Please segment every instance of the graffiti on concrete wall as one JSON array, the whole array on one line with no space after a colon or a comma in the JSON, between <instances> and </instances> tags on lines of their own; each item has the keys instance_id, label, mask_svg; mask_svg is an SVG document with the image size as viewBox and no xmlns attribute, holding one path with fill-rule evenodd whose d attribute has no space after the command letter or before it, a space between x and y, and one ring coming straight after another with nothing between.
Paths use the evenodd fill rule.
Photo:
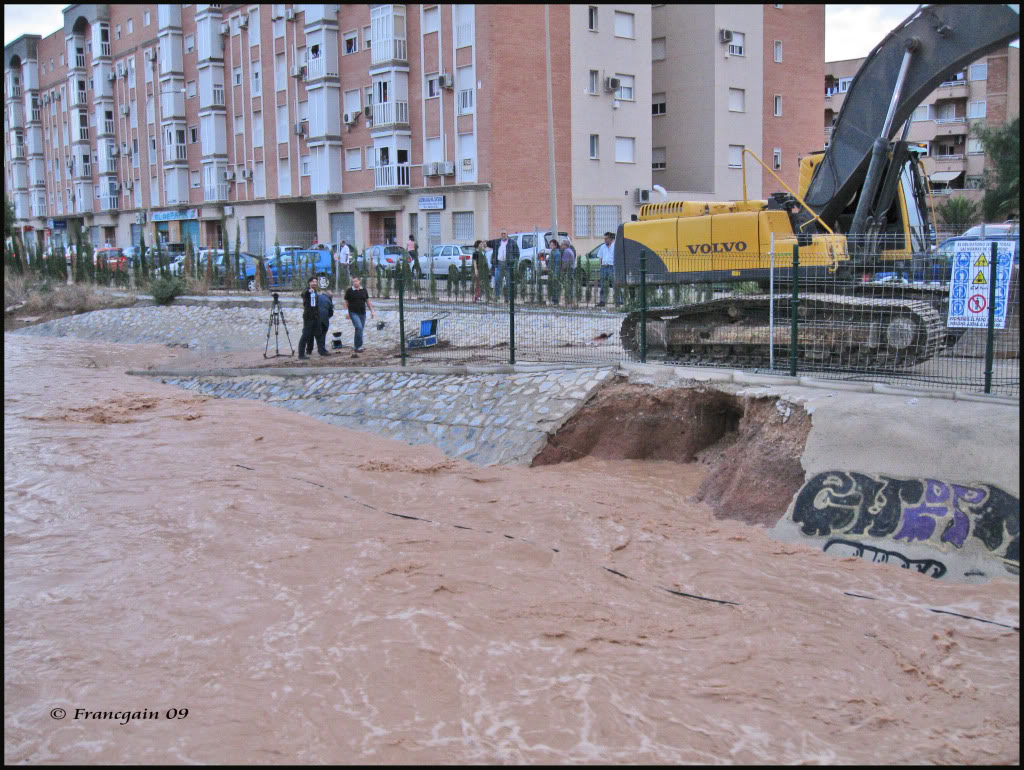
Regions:
<instances>
[{"instance_id":1,"label":"graffiti on concrete wall","mask_svg":"<svg viewBox=\"0 0 1024 770\"><path fill-rule=\"evenodd\" d=\"M941 562L934 559L911 559L898 552L879 548L857 541L833 538L826 543L823 550L842 556L850 556L865 558L870 555L872 562L886 563L894 562L907 569L914 568L922 574L929 574L935 578L940 578L947 572L946 566Z\"/></svg>"},{"instance_id":2,"label":"graffiti on concrete wall","mask_svg":"<svg viewBox=\"0 0 1024 770\"><path fill-rule=\"evenodd\" d=\"M791 519L801 526L801 533L810 536L840 536L863 535L911 544L922 543L944 550L959 549L976 541L990 554L1019 569L1020 555L1020 518L1019 499L992 485L963 486L930 479L900 479L879 475L829 471L818 474L804 484L797 496Z\"/></svg>"}]
</instances>

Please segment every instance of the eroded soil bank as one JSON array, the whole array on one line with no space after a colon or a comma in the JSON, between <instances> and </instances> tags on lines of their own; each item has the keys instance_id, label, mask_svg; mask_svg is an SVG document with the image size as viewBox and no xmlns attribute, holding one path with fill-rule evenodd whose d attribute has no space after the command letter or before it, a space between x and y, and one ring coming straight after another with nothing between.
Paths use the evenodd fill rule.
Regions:
<instances>
[{"instance_id":1,"label":"eroded soil bank","mask_svg":"<svg viewBox=\"0 0 1024 770\"><path fill-rule=\"evenodd\" d=\"M698 463L708 470L693 500L708 504L718 518L736 518L747 523L774 527L805 480L800 461L811 425L810 417L802 408L773 398L744 398L713 389L663 388L619 382L600 390L552 438L534 460L533 466L567 463L589 456L610 460L661 460L684 464Z\"/></svg>"},{"instance_id":2,"label":"eroded soil bank","mask_svg":"<svg viewBox=\"0 0 1024 770\"><path fill-rule=\"evenodd\" d=\"M12 763L176 764L813 763L852 764L1019 763L1019 633L1019 585L1001 578L982 585L953 584L773 539L761 528L715 518L708 504L693 502L712 465L594 457L537 468L476 466L363 432L345 430L256 400L197 398L174 387L122 373L167 356L167 349L5 335L5 761ZM77 708L98 711L156 709L160 719L118 721L74 718ZM186 719L165 719L170 708L190 710ZM692 454L711 456L716 442Z\"/></svg>"}]
</instances>

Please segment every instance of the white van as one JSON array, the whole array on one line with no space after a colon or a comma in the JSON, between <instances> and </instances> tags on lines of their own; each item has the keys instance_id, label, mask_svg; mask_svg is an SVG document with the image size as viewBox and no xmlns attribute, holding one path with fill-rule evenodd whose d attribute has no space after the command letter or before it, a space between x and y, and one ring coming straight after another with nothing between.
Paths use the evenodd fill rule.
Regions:
<instances>
[{"instance_id":1,"label":"white van","mask_svg":"<svg viewBox=\"0 0 1024 770\"><path fill-rule=\"evenodd\" d=\"M525 273L526 281L534 280L534 271L539 265L540 274L544 275L548 273L547 257L550 250L548 245L552 237L550 230L543 233L530 231L524 232L509 233L509 238L516 241L520 254L520 264L526 264ZM558 240L567 239L572 244L571 238L567 232L559 231ZM540 238L539 251L535 241Z\"/></svg>"}]
</instances>

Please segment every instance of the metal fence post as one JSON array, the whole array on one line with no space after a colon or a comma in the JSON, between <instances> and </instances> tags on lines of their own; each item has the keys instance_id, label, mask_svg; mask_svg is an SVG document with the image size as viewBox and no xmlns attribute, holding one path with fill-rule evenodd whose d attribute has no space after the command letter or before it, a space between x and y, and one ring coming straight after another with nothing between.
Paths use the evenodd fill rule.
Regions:
<instances>
[{"instance_id":1,"label":"metal fence post","mask_svg":"<svg viewBox=\"0 0 1024 770\"><path fill-rule=\"evenodd\" d=\"M518 265L514 265L508 270L508 274L509 283L508 287L509 305L509 331L510 335L509 344L509 365L515 365L515 303L516 285L515 280L518 269ZM506 260L506 269L511 261L512 260Z\"/></svg>"},{"instance_id":2,"label":"metal fence post","mask_svg":"<svg viewBox=\"0 0 1024 770\"><path fill-rule=\"evenodd\" d=\"M797 347L798 325L799 287L799 245L793 245L792 273L792 288L791 321L790 364L790 376L796 377L797 371Z\"/></svg>"},{"instance_id":3,"label":"metal fence post","mask_svg":"<svg viewBox=\"0 0 1024 770\"><path fill-rule=\"evenodd\" d=\"M404 322L404 273L405 267L403 264L400 274L400 279L398 285L399 315L400 333L400 344L401 366L406 367L406 336Z\"/></svg>"},{"instance_id":4,"label":"metal fence post","mask_svg":"<svg viewBox=\"0 0 1024 770\"><path fill-rule=\"evenodd\" d=\"M995 312L997 269L997 242L993 241L991 246L990 281L988 316L985 364L985 377L984 392L989 395L991 391L993 373Z\"/></svg>"},{"instance_id":5,"label":"metal fence post","mask_svg":"<svg viewBox=\"0 0 1024 770\"><path fill-rule=\"evenodd\" d=\"M646 290L646 276L647 254L646 249L640 249L640 280L641 302L640 341L640 359L641 363L646 363L647 351L647 336L646 332L647 318L647 310L648 304Z\"/></svg>"},{"instance_id":6,"label":"metal fence post","mask_svg":"<svg viewBox=\"0 0 1024 770\"><path fill-rule=\"evenodd\" d=\"M769 310L769 369L774 371L774 277L775 255L775 234L774 231L770 234L770 255L769 288L770 299Z\"/></svg>"}]
</instances>

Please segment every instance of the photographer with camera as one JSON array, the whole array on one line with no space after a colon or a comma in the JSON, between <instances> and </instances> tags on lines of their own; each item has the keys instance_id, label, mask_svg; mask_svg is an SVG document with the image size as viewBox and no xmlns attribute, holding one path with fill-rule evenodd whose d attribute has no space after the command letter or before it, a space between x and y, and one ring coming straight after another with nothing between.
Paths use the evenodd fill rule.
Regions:
<instances>
[{"instance_id":1,"label":"photographer with camera","mask_svg":"<svg viewBox=\"0 0 1024 770\"><path fill-rule=\"evenodd\" d=\"M299 360L304 360L308 358L305 351L309 349L311 354L314 340L316 340L319 354L323 356L329 355L324 342L324 338L320 334L322 324L317 291L318 278L310 277L308 284L308 288L302 292L303 308L303 330L299 342Z\"/></svg>"}]
</instances>

